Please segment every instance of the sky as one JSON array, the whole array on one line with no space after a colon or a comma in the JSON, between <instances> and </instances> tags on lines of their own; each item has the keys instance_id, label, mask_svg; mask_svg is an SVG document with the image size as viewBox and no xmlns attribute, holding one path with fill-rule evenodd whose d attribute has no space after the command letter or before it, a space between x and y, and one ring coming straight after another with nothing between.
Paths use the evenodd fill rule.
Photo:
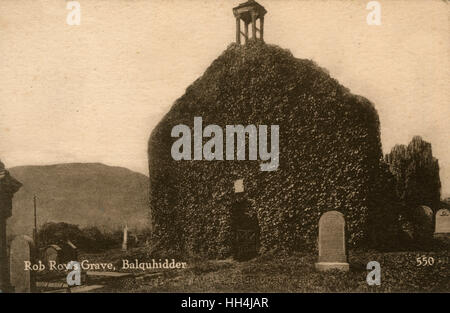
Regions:
<instances>
[{"instance_id":1,"label":"sky","mask_svg":"<svg viewBox=\"0 0 450 313\"><path fill-rule=\"evenodd\" d=\"M70 162L96 162L125 167L148 174L147 143L151 131L173 103L185 90L235 38L235 22L231 9L242 1L188 0L80 0L81 25L67 25L66 20L69 11L64 0L0 0L0 158L7 166L52 164ZM434 157L439 158L443 197L450 196L450 174L449 31L449 4L440 0L381 1L381 26L367 25L367 1L340 1L260 0L268 12L265 19L265 41L291 50L294 56L313 60L354 93L364 96L373 102L380 117L383 153L387 153L396 144L407 144L415 134L432 143Z\"/></svg>"}]
</instances>

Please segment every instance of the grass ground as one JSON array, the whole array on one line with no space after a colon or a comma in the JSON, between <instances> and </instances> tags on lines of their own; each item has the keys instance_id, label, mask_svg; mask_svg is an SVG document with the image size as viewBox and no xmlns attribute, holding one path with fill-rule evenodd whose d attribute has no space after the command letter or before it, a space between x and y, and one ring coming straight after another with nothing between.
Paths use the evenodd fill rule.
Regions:
<instances>
[{"instance_id":1,"label":"grass ground","mask_svg":"<svg viewBox=\"0 0 450 313\"><path fill-rule=\"evenodd\" d=\"M147 280L131 278L109 284L102 292L450 292L450 277L449 252L403 252L383 253L371 251L351 251L349 254L350 272L333 271L327 272L318 272L313 268L318 256L310 254L299 254L287 257L261 257L245 262L238 262L230 259L226 260L198 261L178 260L187 262L189 268L160 270L163 275ZM132 261L136 258L142 262L148 262L152 258L144 257L145 253L142 249L135 249L125 254L118 250L110 251L103 254L83 256L91 262L103 262L108 261L120 265L123 258ZM368 286L366 280L367 274L371 271L366 268L368 261L378 261L381 266L381 286ZM428 260L435 260L431 266L422 261L424 257ZM141 269L134 273L144 273Z\"/></svg>"}]
</instances>

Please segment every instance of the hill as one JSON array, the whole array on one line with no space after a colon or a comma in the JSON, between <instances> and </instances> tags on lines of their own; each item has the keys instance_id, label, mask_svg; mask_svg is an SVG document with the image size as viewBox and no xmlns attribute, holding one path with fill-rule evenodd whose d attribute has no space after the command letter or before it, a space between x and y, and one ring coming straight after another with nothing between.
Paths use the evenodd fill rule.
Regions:
<instances>
[{"instance_id":1,"label":"hill","mask_svg":"<svg viewBox=\"0 0 450 313\"><path fill-rule=\"evenodd\" d=\"M8 220L9 233L14 234L31 234L33 227L33 194L37 195L38 211L38 225L48 222L65 222L82 226L98 226L104 229L117 229L127 222L129 227L143 228L147 225L148 197L148 176L120 167L113 167L97 163L70 163L45 166L20 166L9 169L10 173L24 185L14 197L13 202L13 216Z\"/></svg>"}]
</instances>

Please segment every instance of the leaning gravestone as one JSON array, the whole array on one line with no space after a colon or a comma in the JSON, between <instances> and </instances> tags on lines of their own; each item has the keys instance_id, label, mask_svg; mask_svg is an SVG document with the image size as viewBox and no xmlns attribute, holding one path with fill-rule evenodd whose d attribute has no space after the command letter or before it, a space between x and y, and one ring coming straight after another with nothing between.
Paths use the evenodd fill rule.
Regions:
<instances>
[{"instance_id":1,"label":"leaning gravestone","mask_svg":"<svg viewBox=\"0 0 450 313\"><path fill-rule=\"evenodd\" d=\"M435 231L434 236L437 237L445 237L449 238L450 236L450 211L446 209L441 209L437 211L436 216L435 227Z\"/></svg>"},{"instance_id":2,"label":"leaning gravestone","mask_svg":"<svg viewBox=\"0 0 450 313\"><path fill-rule=\"evenodd\" d=\"M349 265L347 262L346 248L345 233L345 220L343 214L337 211L329 211L322 215L319 221L319 237L318 241L319 255L319 259L315 266L317 270L322 271L334 269L345 271L349 271Z\"/></svg>"},{"instance_id":3,"label":"leaning gravestone","mask_svg":"<svg viewBox=\"0 0 450 313\"><path fill-rule=\"evenodd\" d=\"M68 241L64 243L61 249L62 249L62 251L61 262L66 263L66 264L72 261L77 261L78 259L78 249L69 239Z\"/></svg>"},{"instance_id":4,"label":"leaning gravestone","mask_svg":"<svg viewBox=\"0 0 450 313\"><path fill-rule=\"evenodd\" d=\"M35 251L33 240L29 237L24 235L15 237L11 244L10 251L10 275L11 283L16 293L27 293L35 291L35 278L34 271L25 270L25 262L29 261L33 264L35 264L35 259L34 255Z\"/></svg>"}]
</instances>

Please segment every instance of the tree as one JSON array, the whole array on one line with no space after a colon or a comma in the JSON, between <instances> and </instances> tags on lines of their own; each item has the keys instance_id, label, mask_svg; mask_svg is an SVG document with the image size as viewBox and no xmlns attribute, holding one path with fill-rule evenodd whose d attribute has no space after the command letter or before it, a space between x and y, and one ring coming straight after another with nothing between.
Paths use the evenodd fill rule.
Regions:
<instances>
[{"instance_id":1,"label":"tree","mask_svg":"<svg viewBox=\"0 0 450 313\"><path fill-rule=\"evenodd\" d=\"M430 207L435 211L438 209L440 201L440 193L441 185L440 181L438 160L433 157L431 144L425 141L419 136L415 136L407 146L401 145L394 146L390 153L385 156L385 160L395 178L395 187L398 198L405 207L413 208L422 205L426 205Z\"/></svg>"},{"instance_id":2,"label":"tree","mask_svg":"<svg viewBox=\"0 0 450 313\"><path fill-rule=\"evenodd\" d=\"M432 222L423 210L422 205L429 206L435 212L439 209L440 201L440 190L441 186L439 174L439 167L438 160L432 156L432 151L431 144L425 141L420 136L415 136L407 146L401 145L396 145L385 157L385 161L388 165L391 172L394 177L394 187L396 195L400 205L399 212L399 221L404 233L414 239L414 242L419 244L424 243L431 239L433 231Z\"/></svg>"}]
</instances>

